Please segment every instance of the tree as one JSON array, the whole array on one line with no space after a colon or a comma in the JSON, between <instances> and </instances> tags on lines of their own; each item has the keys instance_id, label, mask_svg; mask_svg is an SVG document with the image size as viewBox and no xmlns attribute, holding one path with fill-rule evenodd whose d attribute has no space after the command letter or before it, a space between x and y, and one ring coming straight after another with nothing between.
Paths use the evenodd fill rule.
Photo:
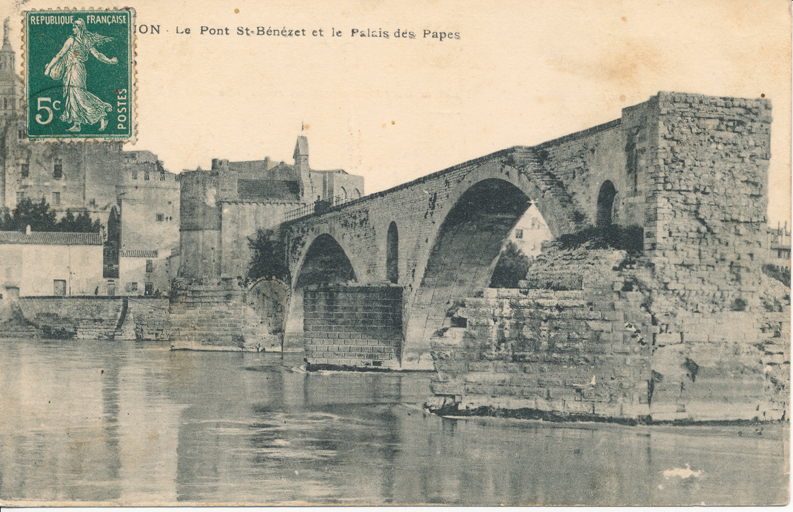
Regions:
<instances>
[{"instance_id":1,"label":"tree","mask_svg":"<svg viewBox=\"0 0 793 512\"><path fill-rule=\"evenodd\" d=\"M514 242L510 241L501 253L491 278L490 288L517 288L519 281L525 279L529 268L530 262L528 257L519 248Z\"/></svg>"},{"instance_id":2,"label":"tree","mask_svg":"<svg viewBox=\"0 0 793 512\"><path fill-rule=\"evenodd\" d=\"M16 225L13 218L9 212L5 212L0 220L0 231L16 231Z\"/></svg>"},{"instance_id":3,"label":"tree","mask_svg":"<svg viewBox=\"0 0 793 512\"><path fill-rule=\"evenodd\" d=\"M121 230L121 218L114 206L110 212L107 225L107 238L104 244L103 251L103 278L119 278L119 265Z\"/></svg>"},{"instance_id":4,"label":"tree","mask_svg":"<svg viewBox=\"0 0 793 512\"><path fill-rule=\"evenodd\" d=\"M56 224L56 212L52 210L44 198L39 202L35 203L29 198L23 198L17 205L13 211L13 215L4 214L3 225L3 230L12 231L25 231L28 224L32 231L42 232L47 231L54 231Z\"/></svg>"},{"instance_id":5,"label":"tree","mask_svg":"<svg viewBox=\"0 0 793 512\"><path fill-rule=\"evenodd\" d=\"M56 225L56 230L62 232L93 233L97 233L101 231L101 224L99 219L91 220L90 214L87 212L81 212L76 218L68 208L66 213Z\"/></svg>"},{"instance_id":6,"label":"tree","mask_svg":"<svg viewBox=\"0 0 793 512\"><path fill-rule=\"evenodd\" d=\"M76 220L72 212L68 208L63 218L62 217L58 224L59 231L66 232L74 232L75 224Z\"/></svg>"},{"instance_id":7,"label":"tree","mask_svg":"<svg viewBox=\"0 0 793 512\"><path fill-rule=\"evenodd\" d=\"M68 208L63 218L56 222L56 213L44 199L37 203L28 198L24 198L13 211L13 214L5 213L0 220L0 231L19 231L24 232L29 224L33 232L49 232L53 231L62 232L97 233L101 231L100 219L92 220L88 212L82 212L76 217Z\"/></svg>"},{"instance_id":8,"label":"tree","mask_svg":"<svg viewBox=\"0 0 793 512\"><path fill-rule=\"evenodd\" d=\"M247 278L252 281L264 277L264 278L277 279L285 283L291 283L291 274L286 263L286 247L278 233L271 230L258 230L255 238L248 238L249 246L254 253L247 274Z\"/></svg>"},{"instance_id":9,"label":"tree","mask_svg":"<svg viewBox=\"0 0 793 512\"><path fill-rule=\"evenodd\" d=\"M91 220L90 214L87 212L81 212L75 219L72 228L72 232L82 232L80 233L94 232L98 233L101 229L101 224L99 219Z\"/></svg>"}]
</instances>

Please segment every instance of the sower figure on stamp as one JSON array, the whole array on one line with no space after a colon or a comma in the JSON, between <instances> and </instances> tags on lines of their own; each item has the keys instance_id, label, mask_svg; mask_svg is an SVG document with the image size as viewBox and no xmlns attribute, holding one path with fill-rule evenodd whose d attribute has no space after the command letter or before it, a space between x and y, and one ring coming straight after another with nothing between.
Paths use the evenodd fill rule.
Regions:
<instances>
[{"instance_id":1,"label":"sower figure on stamp","mask_svg":"<svg viewBox=\"0 0 793 512\"><path fill-rule=\"evenodd\" d=\"M62 80L64 85L64 112L60 117L61 121L74 123L68 130L72 132L80 132L82 124L92 125L100 120L100 131L104 130L108 122L106 117L108 112L112 110L112 106L97 97L86 89L86 71L84 63L88 58L89 53L102 63L114 65L119 61L114 56L111 60L98 51L95 47L112 40L112 38L93 33L86 29L84 20L78 19L73 22L73 36L69 37L60 51L45 68L45 75L57 80Z\"/></svg>"}]
</instances>

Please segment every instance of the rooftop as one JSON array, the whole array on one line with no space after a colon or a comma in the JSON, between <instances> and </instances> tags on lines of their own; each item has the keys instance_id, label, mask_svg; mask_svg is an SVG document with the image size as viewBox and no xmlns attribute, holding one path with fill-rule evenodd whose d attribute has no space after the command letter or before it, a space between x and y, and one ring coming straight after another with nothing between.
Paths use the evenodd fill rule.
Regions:
<instances>
[{"instance_id":1,"label":"rooftop","mask_svg":"<svg viewBox=\"0 0 793 512\"><path fill-rule=\"evenodd\" d=\"M0 244L53 245L102 245L102 238L100 233L80 233L58 232L31 232L30 234L14 231L0 231Z\"/></svg>"}]
</instances>

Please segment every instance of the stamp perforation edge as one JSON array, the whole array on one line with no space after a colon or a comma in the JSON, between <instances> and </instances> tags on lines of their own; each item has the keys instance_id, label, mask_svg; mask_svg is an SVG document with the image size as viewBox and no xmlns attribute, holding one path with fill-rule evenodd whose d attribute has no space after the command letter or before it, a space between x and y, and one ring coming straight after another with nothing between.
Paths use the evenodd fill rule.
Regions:
<instances>
[{"instance_id":1,"label":"stamp perforation edge","mask_svg":"<svg viewBox=\"0 0 793 512\"><path fill-rule=\"evenodd\" d=\"M60 8L32 9L19 12L21 26L21 57L23 86L22 91L22 103L21 107L24 111L25 121L25 141L29 143L60 144L109 144L128 143L133 146L137 141L138 124L137 119L137 98L138 92L137 69L137 45L136 12L133 7L82 8L74 7ZM26 17L28 13L39 13L73 11L78 12L101 11L123 11L129 11L130 17L130 50L129 61L130 93L127 99L130 116L130 134L128 138L109 139L97 138L93 136L79 137L38 137L34 139L30 138L27 130L29 110L28 93L28 66L27 45L28 39Z\"/></svg>"}]
</instances>

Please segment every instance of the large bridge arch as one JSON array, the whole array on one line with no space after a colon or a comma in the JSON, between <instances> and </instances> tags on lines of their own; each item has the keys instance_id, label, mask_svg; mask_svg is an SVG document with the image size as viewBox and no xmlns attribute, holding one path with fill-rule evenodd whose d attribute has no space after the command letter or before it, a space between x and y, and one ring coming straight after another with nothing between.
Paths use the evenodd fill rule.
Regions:
<instances>
[{"instance_id":1,"label":"large bridge arch","mask_svg":"<svg viewBox=\"0 0 793 512\"><path fill-rule=\"evenodd\" d=\"M455 306L455 302L474 295L487 288L502 247L512 230L531 204L535 204L555 237L577 230L580 226L581 214L568 199L549 187L530 169L520 168L497 161L490 161L471 170L450 192L442 207L435 214L437 228L418 261L411 289L407 291L405 345L402 349L410 364L423 364L429 357L430 337L439 330L450 325L449 311Z\"/></svg>"},{"instance_id":2,"label":"large bridge arch","mask_svg":"<svg viewBox=\"0 0 793 512\"><path fill-rule=\"evenodd\" d=\"M538 170L539 163L531 160L520 165L514 164L510 165L499 159L490 161L471 170L454 187L444 201L444 206L436 212L436 217L444 218L474 186L483 181L495 179L511 184L529 198L535 204L546 221L554 237L567 233L573 232L580 228L580 215L568 197L562 197L558 190L548 186L546 180L551 178Z\"/></svg>"}]
</instances>

